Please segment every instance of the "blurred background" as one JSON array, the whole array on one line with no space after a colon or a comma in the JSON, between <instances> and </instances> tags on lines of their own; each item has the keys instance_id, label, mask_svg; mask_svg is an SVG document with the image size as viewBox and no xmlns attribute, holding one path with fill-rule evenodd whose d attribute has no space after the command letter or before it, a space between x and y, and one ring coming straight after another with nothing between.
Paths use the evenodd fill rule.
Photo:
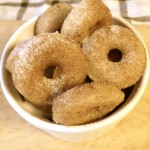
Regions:
<instances>
[{"instance_id":1,"label":"blurred background","mask_svg":"<svg viewBox=\"0 0 150 150\"><path fill-rule=\"evenodd\" d=\"M39 15L43 12L49 7L54 4L60 2L70 3L71 4L75 5L81 0L0 0L0 20L27 20L35 16ZM110 8L111 12L117 15L119 15L128 20L129 22L138 24L139 23L150 24L150 0L103 0L104 3Z\"/></svg>"}]
</instances>

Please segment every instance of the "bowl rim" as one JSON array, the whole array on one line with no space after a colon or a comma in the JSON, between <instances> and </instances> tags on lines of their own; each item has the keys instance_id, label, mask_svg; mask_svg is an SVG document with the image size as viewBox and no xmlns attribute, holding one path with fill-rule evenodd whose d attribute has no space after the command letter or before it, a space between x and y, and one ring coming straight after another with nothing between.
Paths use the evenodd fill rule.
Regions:
<instances>
[{"instance_id":1,"label":"bowl rim","mask_svg":"<svg viewBox=\"0 0 150 150\"><path fill-rule=\"evenodd\" d=\"M124 19L119 16L113 15L113 18L122 23L133 31L141 41L143 44L145 48L146 56L146 66L144 74L142 78L136 96L135 94L131 101L129 101L127 105L126 105L118 111L107 117L95 122L87 124L74 126L66 126L57 124L43 120L32 115L28 112L23 109L15 100L9 93L7 90L7 86L5 84L4 78L4 74L3 70L4 70L5 57L8 47L12 40L15 34L19 33L22 29L34 22L38 18L36 17L35 17L31 19L19 27L17 31L11 36L4 49L2 53L0 65L0 79L2 90L6 98L6 99L16 112L23 118L28 122L42 129L58 132L72 133L83 132L84 132L104 127L112 123L120 120L127 114L131 111L138 102L143 94L147 85L149 77L149 71L150 73L149 66L149 56L148 51L144 42L141 36L135 28L128 22Z\"/></svg>"}]
</instances>

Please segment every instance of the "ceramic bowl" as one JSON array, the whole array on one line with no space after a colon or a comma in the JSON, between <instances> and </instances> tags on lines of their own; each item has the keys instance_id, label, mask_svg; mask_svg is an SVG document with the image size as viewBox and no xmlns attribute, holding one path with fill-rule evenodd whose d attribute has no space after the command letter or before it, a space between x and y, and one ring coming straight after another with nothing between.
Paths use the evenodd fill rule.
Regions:
<instances>
[{"instance_id":1,"label":"ceramic bowl","mask_svg":"<svg viewBox=\"0 0 150 150\"><path fill-rule=\"evenodd\" d=\"M20 95L14 87L12 81L11 75L5 70L4 66L7 58L10 52L15 45L19 42L32 36L33 36L34 32L34 25L37 18L34 18L28 21L21 26L12 36L6 45L3 52L1 59L1 66L0 71L1 83L2 89L7 101L8 101L14 110L23 118L28 122L37 127L45 131L51 135L57 138L70 141L80 141L91 140L91 139L99 137L103 135L109 131L123 118L130 112L139 101L145 89L148 82L149 72L149 57L148 52L142 38L133 26L129 23L123 19L119 17L113 16L113 24L115 24L125 26L133 31L136 35L141 41L145 47L146 57L146 61L147 61L145 70L142 78L134 87L131 94L130 95L126 101L115 111L106 117L96 122L84 125L74 126L65 126L57 124L56 124L45 118L44 118L42 113L29 103L23 100L22 96Z\"/></svg>"}]
</instances>

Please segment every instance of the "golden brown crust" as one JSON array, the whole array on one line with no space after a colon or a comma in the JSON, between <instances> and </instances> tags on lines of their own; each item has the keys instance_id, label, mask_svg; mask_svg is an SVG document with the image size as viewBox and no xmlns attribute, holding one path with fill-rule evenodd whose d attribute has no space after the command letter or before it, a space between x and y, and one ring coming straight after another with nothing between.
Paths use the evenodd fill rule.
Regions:
<instances>
[{"instance_id":1,"label":"golden brown crust","mask_svg":"<svg viewBox=\"0 0 150 150\"><path fill-rule=\"evenodd\" d=\"M111 14L109 10L104 4L101 0L82 0L78 5L74 7L65 20L61 29L61 33L71 37L73 39L77 41L78 42L82 42L82 41L87 35L92 33L97 29L103 26L112 24L112 18Z\"/></svg>"},{"instance_id":2,"label":"golden brown crust","mask_svg":"<svg viewBox=\"0 0 150 150\"><path fill-rule=\"evenodd\" d=\"M65 125L78 125L92 122L98 119L100 119L110 112L124 100L124 93L115 85L111 83L96 82L92 82L91 84L87 83L79 86L77 86L61 94L54 99L52 107L52 115L54 122Z\"/></svg>"},{"instance_id":3,"label":"golden brown crust","mask_svg":"<svg viewBox=\"0 0 150 150\"><path fill-rule=\"evenodd\" d=\"M22 41L22 46L20 51L19 51L15 61L12 66L12 76L14 85L19 92L27 99L37 106L45 106L50 105L52 100L52 96L56 96L55 95L82 83L85 79L86 75L86 66L85 59L81 50L77 43L63 35L58 34L54 33L47 33L41 34L33 37L25 42L25 46ZM49 78L45 77L45 71L49 66L54 66L58 67L62 70L62 74L57 77L53 78ZM60 74L60 72L57 73Z\"/></svg>"},{"instance_id":4,"label":"golden brown crust","mask_svg":"<svg viewBox=\"0 0 150 150\"><path fill-rule=\"evenodd\" d=\"M39 16L35 24L35 34L45 33L48 32L52 33L60 30L64 21L70 12L72 8L72 6L68 4L60 3L58 3L47 9L44 13Z\"/></svg>"},{"instance_id":5,"label":"golden brown crust","mask_svg":"<svg viewBox=\"0 0 150 150\"><path fill-rule=\"evenodd\" d=\"M122 27L117 25L113 25L111 26L104 27L100 29L99 29L90 37L84 42L83 47L83 51L87 59L88 63L88 74L91 79L96 82L101 81L111 82L115 84L121 88L125 88L135 84L140 78L142 75L145 68L146 62L146 58L145 49L142 43L141 42L132 31L124 27ZM108 59L108 54L111 49L118 49L121 51L122 55L122 59L118 62L112 62L112 61Z\"/></svg>"}]
</instances>

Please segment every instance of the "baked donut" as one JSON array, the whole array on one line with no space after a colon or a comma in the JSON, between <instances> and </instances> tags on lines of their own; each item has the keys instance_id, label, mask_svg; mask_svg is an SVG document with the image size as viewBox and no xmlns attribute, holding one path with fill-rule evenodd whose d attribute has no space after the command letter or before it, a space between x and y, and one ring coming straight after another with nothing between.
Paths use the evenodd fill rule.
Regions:
<instances>
[{"instance_id":1,"label":"baked donut","mask_svg":"<svg viewBox=\"0 0 150 150\"><path fill-rule=\"evenodd\" d=\"M120 26L116 25L111 25L113 26L107 26L97 30L83 43L83 52L87 59L88 65L88 74L91 79L96 82L101 81L111 82L115 84L119 87L121 88L125 88L135 84L140 78L142 76L146 63L146 58L145 49L142 43L141 42L132 31L125 27ZM113 60L113 59L109 57L117 54L119 54L117 60Z\"/></svg>"},{"instance_id":2,"label":"baked donut","mask_svg":"<svg viewBox=\"0 0 150 150\"><path fill-rule=\"evenodd\" d=\"M88 83L81 85L75 87L59 95L53 100L52 109L52 117L54 122L59 124L68 125L78 125L88 123L90 123L105 116L109 113L124 100L124 93L115 85L111 83L99 82L91 82L90 84Z\"/></svg>"},{"instance_id":3,"label":"baked donut","mask_svg":"<svg viewBox=\"0 0 150 150\"><path fill-rule=\"evenodd\" d=\"M112 16L109 9L107 7L101 0L82 0L78 5L74 7L65 20L63 24L61 29L61 33L66 35L70 37L78 42L82 42L84 38L88 35L92 33L97 29L103 26L111 25L112 23Z\"/></svg>"},{"instance_id":4,"label":"baked donut","mask_svg":"<svg viewBox=\"0 0 150 150\"><path fill-rule=\"evenodd\" d=\"M71 10L72 8L72 6L68 4L62 3L58 3L49 8L42 14L39 16L35 24L35 34L45 33L46 32L51 32L49 33L55 32L60 30L65 19Z\"/></svg>"},{"instance_id":5,"label":"baked donut","mask_svg":"<svg viewBox=\"0 0 150 150\"><path fill-rule=\"evenodd\" d=\"M6 62L5 67L10 73L12 72L12 68L13 64L14 63L16 58L17 58L18 52L21 51L22 47L28 43L28 40L24 40L23 42L18 43L15 47L10 53L10 54L7 59ZM53 67L50 67L45 73L46 76L49 77L57 78L58 77L61 75L61 71L57 66L56 69L53 65Z\"/></svg>"},{"instance_id":6,"label":"baked donut","mask_svg":"<svg viewBox=\"0 0 150 150\"><path fill-rule=\"evenodd\" d=\"M22 48L22 47L28 43L28 40L24 40L24 42L21 42L16 45L12 50L9 55L6 61L5 67L11 74L12 70L12 66L15 60L17 55L18 55L18 53Z\"/></svg>"},{"instance_id":7,"label":"baked donut","mask_svg":"<svg viewBox=\"0 0 150 150\"><path fill-rule=\"evenodd\" d=\"M43 107L49 105L51 105L52 97L83 82L86 76L86 64L85 59L81 50L81 49L76 42L63 35L55 33L46 33L35 36L28 40L22 43L20 49L12 66L12 77L14 85L19 92L27 99L32 103L37 106ZM52 67L52 68L57 67L58 73L60 75L54 78L45 76L45 72Z\"/></svg>"}]
</instances>

